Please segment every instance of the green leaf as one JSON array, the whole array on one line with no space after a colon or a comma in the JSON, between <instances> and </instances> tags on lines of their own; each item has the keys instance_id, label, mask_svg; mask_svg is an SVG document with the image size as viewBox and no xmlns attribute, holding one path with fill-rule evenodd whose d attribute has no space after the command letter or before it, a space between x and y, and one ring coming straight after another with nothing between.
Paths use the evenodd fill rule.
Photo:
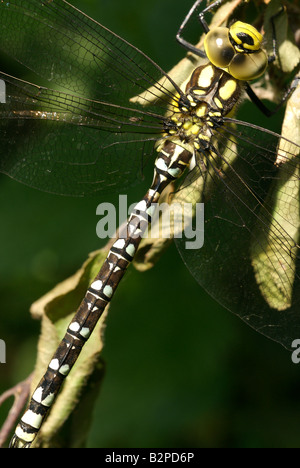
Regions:
<instances>
[{"instance_id":1,"label":"green leaf","mask_svg":"<svg viewBox=\"0 0 300 468\"><path fill-rule=\"evenodd\" d=\"M300 52L299 48L295 43L293 35L291 31L291 23L289 20L288 14L286 9L282 10L282 2L279 0L272 0L267 7L264 19L264 25L266 33L265 35L268 45L268 52L271 56L273 52L272 48L273 36L272 23L271 19L274 17L273 21L275 26L275 35L278 57L274 63L284 72L292 72L299 63L300 61ZM294 17L298 16L298 22L299 20L299 13L293 12Z\"/></svg>"},{"instance_id":2,"label":"green leaf","mask_svg":"<svg viewBox=\"0 0 300 468\"><path fill-rule=\"evenodd\" d=\"M295 159L290 160L286 158L287 143L289 153L297 155L298 151L293 143L281 140L278 150L277 165L285 165L285 171L279 171L279 175L271 190L275 201L270 208L269 198L262 209L267 210L265 214L268 225L268 237L264 237L263 233L257 231L251 250L253 266L257 283L264 298L271 307L278 310L287 310L292 304L292 298L296 269L296 259L299 246L300 222L300 171L299 164L295 164ZM300 100L300 86L298 86L288 103L282 130L282 135L288 139L292 139L294 143L300 144L300 120L299 116ZM287 165L291 170L287 171Z\"/></svg>"}]
</instances>

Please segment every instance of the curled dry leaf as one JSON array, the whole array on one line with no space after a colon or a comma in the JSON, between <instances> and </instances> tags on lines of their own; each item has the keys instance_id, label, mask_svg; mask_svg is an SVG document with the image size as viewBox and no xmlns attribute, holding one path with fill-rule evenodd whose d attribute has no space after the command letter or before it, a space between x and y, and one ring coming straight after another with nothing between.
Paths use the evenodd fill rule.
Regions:
<instances>
[{"instance_id":1,"label":"curled dry leaf","mask_svg":"<svg viewBox=\"0 0 300 468\"><path fill-rule=\"evenodd\" d=\"M103 332L105 325L106 313L102 316L91 337L85 345L79 358L65 382L62 390L54 403L51 413L45 422L35 443L35 447L83 447L85 444L91 419L91 415L104 373L104 364L100 358L101 351L103 347ZM32 386L32 390L45 370L65 331L85 293L107 255L108 247L90 254L80 269L72 276L56 286L55 288L33 304L31 310L33 316L40 319L42 323L38 347L38 354Z\"/></svg>"}]
</instances>

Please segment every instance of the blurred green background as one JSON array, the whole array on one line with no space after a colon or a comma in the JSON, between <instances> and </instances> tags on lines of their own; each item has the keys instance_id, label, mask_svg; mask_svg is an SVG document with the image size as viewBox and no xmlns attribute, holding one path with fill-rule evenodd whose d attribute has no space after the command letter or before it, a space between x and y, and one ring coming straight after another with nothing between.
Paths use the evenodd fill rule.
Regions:
<instances>
[{"instance_id":1,"label":"blurred green background","mask_svg":"<svg viewBox=\"0 0 300 468\"><path fill-rule=\"evenodd\" d=\"M103 355L106 362L106 375L96 408L89 438L89 447L158 447L300 447L300 441L300 389L299 368L291 362L291 355L279 345L261 336L216 303L202 290L185 268L176 250L173 246L153 270L141 274L130 268L112 302L105 335L105 347ZM70 199L51 195L32 190L1 175L0 180L0 336L7 344L7 364L0 364L0 393L27 377L34 365L39 326L29 315L30 304L60 281L75 272L90 252L103 245L96 236L96 215L97 199ZM185 53L175 42L175 34L192 1L172 0L149 0L142 2L135 0L77 0L74 4L143 50L168 71ZM150 171L150 178L129 193L130 202L137 201L144 193L152 176ZM0 425L5 419L9 402L0 409Z\"/></svg>"}]
</instances>

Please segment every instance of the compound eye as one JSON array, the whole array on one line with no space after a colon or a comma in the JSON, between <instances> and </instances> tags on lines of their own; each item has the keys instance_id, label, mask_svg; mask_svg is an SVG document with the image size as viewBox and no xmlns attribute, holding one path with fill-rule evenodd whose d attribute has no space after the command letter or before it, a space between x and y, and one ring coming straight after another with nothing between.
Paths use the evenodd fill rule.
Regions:
<instances>
[{"instance_id":1,"label":"compound eye","mask_svg":"<svg viewBox=\"0 0 300 468\"><path fill-rule=\"evenodd\" d=\"M206 54L211 63L217 67L222 68L227 68L235 54L235 51L230 41L229 36L229 32L228 28L224 27L218 27L211 30L206 34L204 42L204 46Z\"/></svg>"},{"instance_id":2,"label":"compound eye","mask_svg":"<svg viewBox=\"0 0 300 468\"><path fill-rule=\"evenodd\" d=\"M252 53L247 54L243 53L237 53L233 59L229 67L229 72L233 77L237 79L246 81L255 79L262 75L265 71L267 67L268 62L267 53L263 50L259 50Z\"/></svg>"}]
</instances>

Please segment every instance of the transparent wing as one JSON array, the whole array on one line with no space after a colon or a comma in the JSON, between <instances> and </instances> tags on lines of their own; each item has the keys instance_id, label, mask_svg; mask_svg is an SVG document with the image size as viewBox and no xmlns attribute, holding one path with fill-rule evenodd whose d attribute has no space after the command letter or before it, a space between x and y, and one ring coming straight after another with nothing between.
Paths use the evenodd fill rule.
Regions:
<instances>
[{"instance_id":1,"label":"transparent wing","mask_svg":"<svg viewBox=\"0 0 300 468\"><path fill-rule=\"evenodd\" d=\"M0 132L1 136L0 163L0 171L29 186L53 193L77 196L96 193L106 190L123 190L141 176L142 168L153 152L153 142L161 131L163 120L158 114L147 113L140 109L111 105L100 101L90 100L62 92L36 86L0 73L0 78L4 84L3 101L0 105Z\"/></svg>"},{"instance_id":2,"label":"transparent wing","mask_svg":"<svg viewBox=\"0 0 300 468\"><path fill-rule=\"evenodd\" d=\"M216 131L210 153L199 155L197 180L191 173L190 180L185 182L186 200L197 194L198 202L205 202L204 246L197 250L192 248L186 249L188 237L177 238L177 246L185 263L195 278L212 296L258 331L288 347L300 333L299 308L300 304L299 247L300 203L300 147L271 132L242 122L235 121L234 126Z\"/></svg>"},{"instance_id":3,"label":"transparent wing","mask_svg":"<svg viewBox=\"0 0 300 468\"><path fill-rule=\"evenodd\" d=\"M176 86L160 67L142 52L117 35L84 14L64 0L13 0L9 2L0 2L0 48L14 58L41 77L65 90L87 98L128 106L129 99L133 96L145 91L153 85L150 92L153 96L159 95L161 101L170 99L170 90Z\"/></svg>"},{"instance_id":4,"label":"transparent wing","mask_svg":"<svg viewBox=\"0 0 300 468\"><path fill-rule=\"evenodd\" d=\"M124 191L128 185L135 181L143 166L153 154L153 142L162 131L166 105L174 96L176 86L155 63L140 51L63 0L42 1L38 0L14 0L10 2L0 2L0 48L32 71L52 85L56 90L30 84L2 73L0 77L3 90L0 107L1 151L0 171L30 186L54 193L80 196L110 189ZM142 93L143 106L129 100ZM148 99L153 104L145 109Z\"/></svg>"}]
</instances>

